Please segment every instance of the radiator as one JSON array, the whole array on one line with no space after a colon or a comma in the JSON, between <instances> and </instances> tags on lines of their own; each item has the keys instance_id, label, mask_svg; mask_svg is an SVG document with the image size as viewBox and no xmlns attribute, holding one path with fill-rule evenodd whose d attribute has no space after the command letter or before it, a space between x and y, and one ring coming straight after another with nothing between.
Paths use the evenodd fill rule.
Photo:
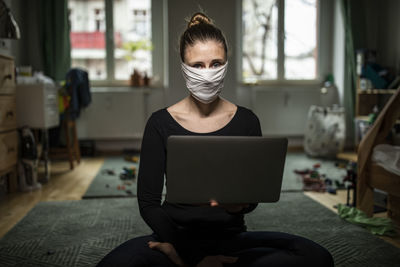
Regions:
<instances>
[{"instance_id":1,"label":"radiator","mask_svg":"<svg viewBox=\"0 0 400 267\"><path fill-rule=\"evenodd\" d=\"M155 110L162 107L164 102L162 89L147 89L117 88L94 88L92 91L92 102L87 108L81 111L81 114L77 121L78 139L130 139L142 137L146 121L150 114Z\"/></svg>"}]
</instances>

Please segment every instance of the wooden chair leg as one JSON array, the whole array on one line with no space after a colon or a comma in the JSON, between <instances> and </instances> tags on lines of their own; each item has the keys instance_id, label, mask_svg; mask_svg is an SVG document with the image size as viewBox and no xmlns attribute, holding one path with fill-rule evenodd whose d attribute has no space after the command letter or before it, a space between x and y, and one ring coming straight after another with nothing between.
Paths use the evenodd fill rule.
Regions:
<instances>
[{"instance_id":1,"label":"wooden chair leg","mask_svg":"<svg viewBox=\"0 0 400 267\"><path fill-rule=\"evenodd\" d=\"M65 129L66 143L66 147L70 164L70 169L72 170L74 168L73 159L71 144L70 139L70 131L69 122L67 118L65 121Z\"/></svg>"},{"instance_id":2,"label":"wooden chair leg","mask_svg":"<svg viewBox=\"0 0 400 267\"><path fill-rule=\"evenodd\" d=\"M74 142L74 149L75 157L79 165L80 161L80 150L78 138L77 133L76 124L74 121L73 126Z\"/></svg>"}]
</instances>

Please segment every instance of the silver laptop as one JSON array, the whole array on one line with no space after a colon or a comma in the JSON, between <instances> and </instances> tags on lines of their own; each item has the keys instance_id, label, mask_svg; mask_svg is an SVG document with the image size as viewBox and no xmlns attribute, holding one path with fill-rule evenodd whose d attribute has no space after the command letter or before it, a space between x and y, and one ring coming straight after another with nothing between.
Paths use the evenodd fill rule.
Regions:
<instances>
[{"instance_id":1,"label":"silver laptop","mask_svg":"<svg viewBox=\"0 0 400 267\"><path fill-rule=\"evenodd\" d=\"M275 138L239 136L169 136L167 143L166 192L166 200L171 203L197 204L208 203L210 199L214 199L221 203L244 203L275 202L279 200L288 142L286 138Z\"/></svg>"}]
</instances>

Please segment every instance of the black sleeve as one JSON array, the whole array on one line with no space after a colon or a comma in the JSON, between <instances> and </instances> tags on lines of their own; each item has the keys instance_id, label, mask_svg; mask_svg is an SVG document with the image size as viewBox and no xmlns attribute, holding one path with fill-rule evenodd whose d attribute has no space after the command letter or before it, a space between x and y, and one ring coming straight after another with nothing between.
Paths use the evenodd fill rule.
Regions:
<instances>
[{"instance_id":1,"label":"black sleeve","mask_svg":"<svg viewBox=\"0 0 400 267\"><path fill-rule=\"evenodd\" d=\"M161 208L161 198L164 181L165 159L165 152L162 138L155 126L155 118L150 118L146 125L142 141L140 157L140 163L139 167L137 193L140 213L142 217L148 225L162 240L171 242L175 241L174 232L177 228L177 225L173 222L165 211Z\"/></svg>"},{"instance_id":2,"label":"black sleeve","mask_svg":"<svg viewBox=\"0 0 400 267\"><path fill-rule=\"evenodd\" d=\"M186 262L190 259L190 263L194 265L203 258L195 247L188 246L188 241L180 234L179 227L161 206L161 199L164 182L164 175L166 166L166 154L164 140L159 128L157 128L157 120L152 116L148 121L146 125L142 141L138 179L137 194L140 213L142 217L147 224L158 236L161 242L168 242L172 244L180 254Z\"/></svg>"},{"instance_id":3,"label":"black sleeve","mask_svg":"<svg viewBox=\"0 0 400 267\"><path fill-rule=\"evenodd\" d=\"M262 132L260 122L257 116L253 113L252 112L252 117L253 117L251 121L252 121L251 126L250 124L250 129L249 136L262 136Z\"/></svg>"},{"instance_id":4,"label":"black sleeve","mask_svg":"<svg viewBox=\"0 0 400 267\"><path fill-rule=\"evenodd\" d=\"M252 111L251 114L252 119L248 121L252 121L251 125L250 126L249 136L262 136L262 133L259 119L258 118ZM251 203L248 208L243 209L243 210L239 213L244 214L248 213L252 211L257 207L258 203Z\"/></svg>"}]
</instances>

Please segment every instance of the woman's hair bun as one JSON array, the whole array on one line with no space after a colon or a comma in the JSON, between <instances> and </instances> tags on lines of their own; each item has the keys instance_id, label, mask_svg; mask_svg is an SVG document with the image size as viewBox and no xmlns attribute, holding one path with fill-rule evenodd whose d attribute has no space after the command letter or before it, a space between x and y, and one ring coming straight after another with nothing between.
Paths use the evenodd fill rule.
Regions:
<instances>
[{"instance_id":1,"label":"woman's hair bun","mask_svg":"<svg viewBox=\"0 0 400 267\"><path fill-rule=\"evenodd\" d=\"M191 17L191 18L188 24L188 27L186 28L189 28L196 25L201 24L213 24L210 18L209 18L204 14L200 12L196 13Z\"/></svg>"}]
</instances>

